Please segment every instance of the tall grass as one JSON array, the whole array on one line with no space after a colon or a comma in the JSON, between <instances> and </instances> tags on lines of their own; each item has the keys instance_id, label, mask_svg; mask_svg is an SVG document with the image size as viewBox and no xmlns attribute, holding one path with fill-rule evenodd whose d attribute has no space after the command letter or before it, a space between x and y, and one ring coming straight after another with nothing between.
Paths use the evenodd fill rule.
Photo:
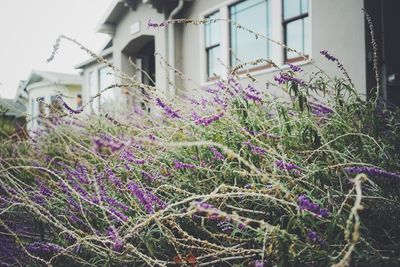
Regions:
<instances>
[{"instance_id":1,"label":"tall grass","mask_svg":"<svg viewBox=\"0 0 400 267\"><path fill-rule=\"evenodd\" d=\"M398 264L400 232L399 226L400 138L399 110L383 101L363 100L358 95L343 65L344 77L331 78L321 70L310 76L297 66L291 65L289 69L280 71L271 82L287 94L288 98L277 98L253 83L243 84L236 74L238 68L232 68L229 77L201 90L199 97L183 97L168 101L153 88L122 75L122 82L107 89L129 86L135 99L145 98L151 107L151 114L135 106L128 112L86 116L84 111L67 108L55 118L43 121L44 126L28 140L8 141L0 145L0 181L1 199L0 215L1 261L5 264L71 266L172 266L176 265L197 266L328 266L373 266ZM324 51L321 56L340 64L335 57ZM370 124L372 115L380 118L376 124ZM148 89L146 95L141 94L142 88ZM101 62L108 64L103 58L97 58Z\"/></svg>"}]
</instances>

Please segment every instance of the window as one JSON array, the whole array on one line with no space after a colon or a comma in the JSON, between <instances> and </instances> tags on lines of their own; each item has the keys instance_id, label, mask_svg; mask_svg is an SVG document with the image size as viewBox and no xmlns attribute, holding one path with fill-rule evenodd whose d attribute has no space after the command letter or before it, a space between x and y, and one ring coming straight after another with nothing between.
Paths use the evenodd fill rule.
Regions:
<instances>
[{"instance_id":1,"label":"window","mask_svg":"<svg viewBox=\"0 0 400 267\"><path fill-rule=\"evenodd\" d=\"M58 111L62 109L62 104L60 98L60 96L56 95L52 96L50 98L51 103L51 107L53 110L57 110Z\"/></svg>"},{"instance_id":2,"label":"window","mask_svg":"<svg viewBox=\"0 0 400 267\"><path fill-rule=\"evenodd\" d=\"M267 40L259 38L257 40L254 35L236 27L234 23L231 23L230 31L231 65L236 65L241 63L239 62L247 62L254 61L260 58L269 59L269 45ZM267 36L269 35L269 14L270 10L269 5L269 0L246 0L235 4L229 7L230 20L239 24L260 34Z\"/></svg>"},{"instance_id":3,"label":"window","mask_svg":"<svg viewBox=\"0 0 400 267\"><path fill-rule=\"evenodd\" d=\"M99 70L99 86L100 92L102 92L100 97L101 101L101 105L102 104L112 101L114 98L114 92L113 88L109 89L105 91L101 91L103 90L110 86L114 84L114 76L110 72L109 68L105 67Z\"/></svg>"},{"instance_id":4,"label":"window","mask_svg":"<svg viewBox=\"0 0 400 267\"><path fill-rule=\"evenodd\" d=\"M309 18L308 13L308 0L283 0L283 19L284 41L287 46L301 52L306 55L310 54ZM296 53L291 51L285 51L285 62L295 61L300 56Z\"/></svg>"},{"instance_id":5,"label":"window","mask_svg":"<svg viewBox=\"0 0 400 267\"><path fill-rule=\"evenodd\" d=\"M77 108L80 109L81 109L83 105L82 96L81 94L77 94L77 100L76 98L77 104Z\"/></svg>"},{"instance_id":6,"label":"window","mask_svg":"<svg viewBox=\"0 0 400 267\"><path fill-rule=\"evenodd\" d=\"M98 113L100 109L100 104L99 99L100 98L96 97L99 92L98 87L98 82L97 71L93 71L89 73L89 84L90 98L92 101L92 105L91 103L92 109L92 110L94 113Z\"/></svg>"},{"instance_id":7,"label":"window","mask_svg":"<svg viewBox=\"0 0 400 267\"><path fill-rule=\"evenodd\" d=\"M43 97L38 97L37 99L38 107L37 105L38 109L38 125L41 125L41 119L45 117L46 116L45 109L45 98Z\"/></svg>"},{"instance_id":8,"label":"window","mask_svg":"<svg viewBox=\"0 0 400 267\"><path fill-rule=\"evenodd\" d=\"M220 56L220 35L221 37L220 30L220 23L216 22L208 22L205 26L205 43L207 62L207 77L210 78L214 76L220 76L222 73L222 68L221 63L217 60ZM220 12L218 11L208 16L205 18L211 20L220 18Z\"/></svg>"}]
</instances>

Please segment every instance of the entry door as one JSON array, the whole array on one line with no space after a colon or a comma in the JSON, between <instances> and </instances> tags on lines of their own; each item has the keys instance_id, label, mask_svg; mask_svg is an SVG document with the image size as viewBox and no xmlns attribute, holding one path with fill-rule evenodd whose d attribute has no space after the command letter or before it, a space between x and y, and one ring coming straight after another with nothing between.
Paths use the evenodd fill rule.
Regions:
<instances>
[{"instance_id":1,"label":"entry door","mask_svg":"<svg viewBox=\"0 0 400 267\"><path fill-rule=\"evenodd\" d=\"M381 96L393 104L400 106L400 14L400 0L365 0L365 8L372 18L375 30L375 36L378 44L379 64L379 69L381 74L382 84L381 83L382 89ZM367 69L367 81L368 89L375 87L373 67L373 53L369 29L368 25L366 25Z\"/></svg>"}]
</instances>

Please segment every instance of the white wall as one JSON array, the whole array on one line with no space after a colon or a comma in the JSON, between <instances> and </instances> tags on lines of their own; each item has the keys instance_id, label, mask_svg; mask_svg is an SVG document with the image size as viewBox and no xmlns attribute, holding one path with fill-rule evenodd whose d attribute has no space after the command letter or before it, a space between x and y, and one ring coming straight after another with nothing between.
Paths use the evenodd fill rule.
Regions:
<instances>
[{"instance_id":1,"label":"white wall","mask_svg":"<svg viewBox=\"0 0 400 267\"><path fill-rule=\"evenodd\" d=\"M51 96L59 95L61 94L66 97L63 98L66 103L73 109L77 109L77 94L81 93L81 86L69 86L52 84L47 82L39 82L37 83L31 83L27 88L28 93L29 91L29 96L27 108L27 120L28 122L27 127L28 131L36 130L38 127L38 123L36 119L38 115L38 110L39 104L36 100L39 98L44 97L44 102L49 105L51 104ZM48 112L47 108L46 110L47 114Z\"/></svg>"},{"instance_id":2,"label":"white wall","mask_svg":"<svg viewBox=\"0 0 400 267\"><path fill-rule=\"evenodd\" d=\"M136 11L131 11L124 16L117 26L115 35L113 39L114 64L124 72L127 72L128 75L134 75L134 70L128 66L127 58L123 55L122 51L129 43L129 42L142 35L147 35L154 36L155 42L155 49L156 53L160 53L164 58L167 58L166 27L154 29L147 26L149 19L153 21L160 22L164 21L166 19L164 14L158 12L148 4L139 4ZM156 58L156 85L162 93L167 89L167 82L166 71L159 62L159 58ZM138 22L140 23L140 31L134 34L131 34L130 29L131 25Z\"/></svg>"},{"instance_id":3,"label":"white wall","mask_svg":"<svg viewBox=\"0 0 400 267\"><path fill-rule=\"evenodd\" d=\"M328 50L344 64L358 91L362 93L366 93L365 54L365 33L363 11L363 0L310 0L309 12L311 20L311 53L312 63L325 70L330 75L336 75L343 76L334 63L327 60L320 55L321 50ZM178 46L183 49L176 52L180 55L177 60L181 69L198 84L206 85L204 76L205 68L205 51L202 40L203 26L184 25L179 32L180 36L178 39L183 43ZM217 8L224 12L224 7L236 2L232 0L196 0L181 16L185 18L198 19ZM281 0L270 0L273 7L272 18L272 38L280 42L284 41L281 23ZM260 89L265 88L265 83L272 80L277 71L272 69L250 73L258 79ZM272 58L278 65L283 66L283 49L272 44ZM180 81L181 87L186 88L193 88L195 83L188 81ZM272 89L275 94L280 94L279 89ZM316 70L310 63L309 70ZM222 21L222 27L228 28ZM243 82L249 82L245 77Z\"/></svg>"}]
</instances>

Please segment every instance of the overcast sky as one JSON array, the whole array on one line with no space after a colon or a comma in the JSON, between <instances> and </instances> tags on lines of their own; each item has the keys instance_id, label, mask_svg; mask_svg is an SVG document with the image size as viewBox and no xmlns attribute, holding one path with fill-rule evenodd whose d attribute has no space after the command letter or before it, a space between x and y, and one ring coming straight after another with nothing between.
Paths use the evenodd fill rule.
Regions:
<instances>
[{"instance_id":1,"label":"overcast sky","mask_svg":"<svg viewBox=\"0 0 400 267\"><path fill-rule=\"evenodd\" d=\"M51 53L55 40L61 33L78 40L94 52L98 52L108 39L107 35L95 33L95 29L106 10L112 0L0 0L0 97L13 98L19 81L27 78L32 69L74 73L74 66L88 58L89 57L76 46L66 42L62 43L58 54L53 62L45 63Z\"/></svg>"}]
</instances>

